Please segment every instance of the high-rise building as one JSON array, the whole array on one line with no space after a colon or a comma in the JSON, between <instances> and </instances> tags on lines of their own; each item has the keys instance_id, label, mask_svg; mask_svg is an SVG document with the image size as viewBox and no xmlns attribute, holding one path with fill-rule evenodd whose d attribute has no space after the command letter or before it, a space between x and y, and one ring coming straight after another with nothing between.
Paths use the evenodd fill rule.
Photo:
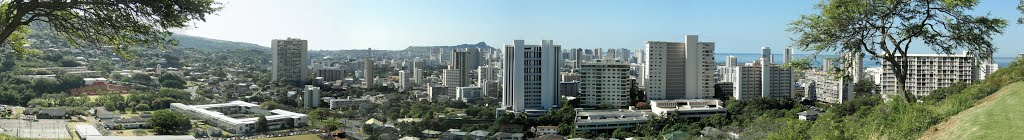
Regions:
<instances>
[{"instance_id":1,"label":"high-rise building","mask_svg":"<svg viewBox=\"0 0 1024 140\"><path fill-rule=\"evenodd\" d=\"M784 49L783 62L779 64L783 65L787 63L790 63L792 60L793 51L792 48L788 47Z\"/></svg>"},{"instance_id":2,"label":"high-rise building","mask_svg":"<svg viewBox=\"0 0 1024 140\"><path fill-rule=\"evenodd\" d=\"M320 98L321 94L320 95L321 90L320 87L315 86L311 85L306 85L303 94L302 98L303 104L305 108L315 108L319 107L321 100Z\"/></svg>"},{"instance_id":3,"label":"high-rise building","mask_svg":"<svg viewBox=\"0 0 1024 140\"><path fill-rule=\"evenodd\" d=\"M714 42L698 42L698 35L687 35L683 42L672 42L650 41L646 42L646 47L647 55L645 77L644 76L647 97L652 100L675 99L691 99L712 98L714 94L713 88L714 84L715 66L714 55Z\"/></svg>"},{"instance_id":4,"label":"high-rise building","mask_svg":"<svg viewBox=\"0 0 1024 140\"><path fill-rule=\"evenodd\" d=\"M497 97L496 93L500 92L500 88L498 84L499 79L498 78L498 74L499 70L495 67L491 65L486 65L478 67L477 73L478 71L477 86L482 88L484 95L488 96Z\"/></svg>"},{"instance_id":5,"label":"high-rise building","mask_svg":"<svg viewBox=\"0 0 1024 140\"><path fill-rule=\"evenodd\" d=\"M423 61L418 58L416 58L413 62L412 68L411 69L413 73L413 75L411 79L414 82L412 83L418 84L422 83L422 69L421 71Z\"/></svg>"},{"instance_id":6,"label":"high-rise building","mask_svg":"<svg viewBox=\"0 0 1024 140\"><path fill-rule=\"evenodd\" d=\"M917 96L925 96L930 94L930 92L936 89L946 87L958 82L971 83L979 79L979 67L976 63L973 54L966 52L960 54L907 54L906 59L910 64L903 64L910 69L905 70L907 75L906 79L906 91ZM897 93L898 89L896 76L892 68L892 64L886 61L882 61L884 72L882 75L882 93ZM896 60L904 59L903 56L898 56Z\"/></svg>"},{"instance_id":7,"label":"high-rise building","mask_svg":"<svg viewBox=\"0 0 1024 140\"><path fill-rule=\"evenodd\" d=\"M448 65L448 69L444 70L445 81L444 82L445 86L452 87L460 87L469 86L471 82L470 75L470 69L473 62L472 59L472 51L463 51L453 50L450 64ZM476 66L471 68L476 69ZM476 51L477 55L480 53ZM450 92L454 94L454 91Z\"/></svg>"},{"instance_id":8,"label":"high-rise building","mask_svg":"<svg viewBox=\"0 0 1024 140\"><path fill-rule=\"evenodd\" d=\"M731 83L733 87L723 89L732 89L733 98L740 100L757 97L770 98L791 98L793 90L792 73L791 69L782 68L781 65L771 63L771 53L768 47L762 48L762 58L753 62L740 65L735 65L735 56L731 56L727 57L726 67L718 67L719 83Z\"/></svg>"},{"instance_id":9,"label":"high-rise building","mask_svg":"<svg viewBox=\"0 0 1024 140\"><path fill-rule=\"evenodd\" d=\"M628 107L630 102L629 97L630 86L627 81L630 77L629 72L629 64L623 60L614 59L610 60L597 59L583 64L579 70L581 76L579 94L576 98L580 100L580 105L589 107L610 108L624 108Z\"/></svg>"},{"instance_id":10,"label":"high-rise building","mask_svg":"<svg viewBox=\"0 0 1024 140\"><path fill-rule=\"evenodd\" d=\"M822 70L810 69L804 71L806 83L805 93L809 99L827 103L840 104L851 100L855 97L855 93L853 91L853 87L854 83L850 79L841 77L836 77L826 70L829 68L822 68ZM829 65L823 65L829 67Z\"/></svg>"},{"instance_id":11,"label":"high-rise building","mask_svg":"<svg viewBox=\"0 0 1024 140\"><path fill-rule=\"evenodd\" d=\"M409 76L412 75L410 72L403 70L401 71L399 71L399 86L400 84L399 90L404 91L411 89L411 82Z\"/></svg>"},{"instance_id":12,"label":"high-rise building","mask_svg":"<svg viewBox=\"0 0 1024 140\"><path fill-rule=\"evenodd\" d=\"M555 45L552 40L542 40L541 45L526 45L524 40L514 40L512 44L505 46L502 71L503 91L502 103L504 108L515 112L524 112L528 115L539 115L558 105L559 99L558 87L560 60L559 56L561 49L561 45Z\"/></svg>"},{"instance_id":13,"label":"high-rise building","mask_svg":"<svg viewBox=\"0 0 1024 140\"><path fill-rule=\"evenodd\" d=\"M272 81L278 81L288 83L295 85L301 85L308 80L309 69L308 68L309 63L307 47L307 40L304 40L296 38L288 38L286 39L274 39L271 44L272 50Z\"/></svg>"},{"instance_id":14,"label":"high-rise building","mask_svg":"<svg viewBox=\"0 0 1024 140\"><path fill-rule=\"evenodd\" d=\"M366 87L375 87L376 85L374 78L376 78L375 72L374 71L375 67L374 60L367 58L365 60L364 58L363 80Z\"/></svg>"}]
</instances>

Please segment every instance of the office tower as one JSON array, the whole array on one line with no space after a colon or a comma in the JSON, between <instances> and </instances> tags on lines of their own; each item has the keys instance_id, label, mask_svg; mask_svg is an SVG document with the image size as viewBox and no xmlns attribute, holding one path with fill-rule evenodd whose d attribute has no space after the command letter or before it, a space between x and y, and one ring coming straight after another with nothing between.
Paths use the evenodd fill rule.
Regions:
<instances>
[{"instance_id":1,"label":"office tower","mask_svg":"<svg viewBox=\"0 0 1024 140\"><path fill-rule=\"evenodd\" d=\"M409 76L412 75L410 72L403 70L401 71L399 71L399 86L400 84L399 90L404 91L411 89L411 82Z\"/></svg>"},{"instance_id":2,"label":"office tower","mask_svg":"<svg viewBox=\"0 0 1024 140\"><path fill-rule=\"evenodd\" d=\"M793 52L792 48L788 47L787 48L786 47L784 51L783 62L780 64L784 64L783 65L792 61L792 54L793 56L792 52Z\"/></svg>"},{"instance_id":3,"label":"office tower","mask_svg":"<svg viewBox=\"0 0 1024 140\"><path fill-rule=\"evenodd\" d=\"M305 89L302 97L303 104L305 108L315 108L319 107L320 103L320 87L318 87L311 85L305 85Z\"/></svg>"},{"instance_id":4,"label":"office tower","mask_svg":"<svg viewBox=\"0 0 1024 140\"><path fill-rule=\"evenodd\" d=\"M904 64L908 69L905 71L907 75L906 86L907 91L917 96L926 96L933 90L949 86L955 83L960 82L971 83L979 79L979 68L974 59L974 54L965 52L961 54L907 54L906 58L909 64ZM897 80L891 65L888 61L882 61L884 72L882 75L882 93L897 93ZM897 60L903 59L903 56L897 56Z\"/></svg>"},{"instance_id":5,"label":"office tower","mask_svg":"<svg viewBox=\"0 0 1024 140\"><path fill-rule=\"evenodd\" d=\"M561 49L561 45L555 45L552 40L542 40L541 45L526 45L524 40L514 40L512 45L505 45L502 71L503 91L502 103L505 109L517 112L525 112L529 115L536 115L545 113L547 110L557 105L559 100L558 88L559 70L560 65L558 55Z\"/></svg>"},{"instance_id":6,"label":"office tower","mask_svg":"<svg viewBox=\"0 0 1024 140\"><path fill-rule=\"evenodd\" d=\"M453 50L451 54L451 60L452 60L448 66L448 69L443 70L445 78L444 84L448 87L460 87L469 86L471 82L470 75L470 70L473 56L471 51L461 51ZM471 68L476 69L476 66ZM449 93L454 93L454 88L453 91Z\"/></svg>"},{"instance_id":7,"label":"office tower","mask_svg":"<svg viewBox=\"0 0 1024 140\"><path fill-rule=\"evenodd\" d=\"M374 79L376 76L374 71L375 67L374 60L367 58L365 58L364 61L363 77L364 83L368 88L370 87L374 87L376 86L374 80Z\"/></svg>"},{"instance_id":8,"label":"office tower","mask_svg":"<svg viewBox=\"0 0 1024 140\"><path fill-rule=\"evenodd\" d=\"M295 85L301 85L308 80L308 67L309 61L307 53L307 40L304 40L296 38L288 38L283 40L279 39L274 39L271 44L272 50L272 81L278 81L288 83Z\"/></svg>"},{"instance_id":9,"label":"office tower","mask_svg":"<svg viewBox=\"0 0 1024 140\"><path fill-rule=\"evenodd\" d=\"M698 35L687 35L684 42L672 42L650 41L646 42L646 47L647 55L645 76L646 93L648 98L653 100L672 99L688 99L711 98L714 96L713 89L715 70L714 56L714 42L698 42Z\"/></svg>"},{"instance_id":10,"label":"office tower","mask_svg":"<svg viewBox=\"0 0 1024 140\"><path fill-rule=\"evenodd\" d=\"M629 106L629 91L630 85L628 85L629 73L629 64L623 60L613 59L609 60L598 59L584 63L579 70L581 76L579 93L580 105L587 107L610 108L625 108Z\"/></svg>"}]
</instances>

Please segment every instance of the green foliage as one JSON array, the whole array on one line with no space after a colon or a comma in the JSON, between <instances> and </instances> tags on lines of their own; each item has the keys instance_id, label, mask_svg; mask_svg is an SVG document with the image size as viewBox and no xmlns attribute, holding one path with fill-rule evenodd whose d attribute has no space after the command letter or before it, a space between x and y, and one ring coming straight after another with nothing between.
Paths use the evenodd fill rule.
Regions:
<instances>
[{"instance_id":1,"label":"green foliage","mask_svg":"<svg viewBox=\"0 0 1024 140\"><path fill-rule=\"evenodd\" d=\"M18 54L26 54L25 49L21 47L25 42L26 27L35 21L44 22L69 43L75 46L91 46L110 45L117 54L131 58L125 51L135 46L158 46L173 45L178 43L170 38L170 29L189 27L191 21L204 21L206 15L214 13L222 9L219 3L212 0L179 0L177 1L71 1L67 2L53 1L1 1L0 19L0 45L10 41Z\"/></svg>"},{"instance_id":2,"label":"green foliage","mask_svg":"<svg viewBox=\"0 0 1024 140\"><path fill-rule=\"evenodd\" d=\"M169 73L163 73L159 78L162 87L180 89L184 89L185 87L185 82L182 78Z\"/></svg>"},{"instance_id":3,"label":"green foliage","mask_svg":"<svg viewBox=\"0 0 1024 140\"><path fill-rule=\"evenodd\" d=\"M801 57L803 58L792 59L792 60L785 63L782 67L786 68L791 69L794 71L802 71L810 68L811 66L811 57Z\"/></svg>"},{"instance_id":4,"label":"green foliage","mask_svg":"<svg viewBox=\"0 0 1024 140\"><path fill-rule=\"evenodd\" d=\"M189 117L183 115L179 113L168 110L157 110L159 111L154 111L152 116L147 122L148 125L153 127L156 132L160 134L184 134L188 132L192 127Z\"/></svg>"},{"instance_id":5,"label":"green foliage","mask_svg":"<svg viewBox=\"0 0 1024 140\"><path fill-rule=\"evenodd\" d=\"M751 122L742 122L738 124L746 129L743 132L743 138L760 139L880 139L918 139L922 133L932 126L975 105L977 101L997 91L1008 84L1020 81L1024 75L1024 65L1019 64L1024 61L1019 59L1005 68L1000 69L984 80L969 84L960 83L936 90L930 95L923 98L924 103L914 103L898 102L902 96L889 97L897 102L883 102L879 96L860 96L847 103L825 107L824 113L820 114L817 120L804 124L795 122L795 117L790 116L782 117L764 113ZM730 100L729 107L730 113L738 106ZM760 112L756 109L740 112ZM750 114L742 114L735 116L746 116ZM743 117L736 121L742 121Z\"/></svg>"},{"instance_id":6,"label":"green foliage","mask_svg":"<svg viewBox=\"0 0 1024 140\"><path fill-rule=\"evenodd\" d=\"M898 57L906 56L912 45L924 45L939 53L950 54L954 51L965 50L975 53L979 60L988 59L996 49L991 42L991 37L1002 33L1007 24L1006 20L985 15L973 15L968 12L979 2L975 0L899 0L895 1L887 0L826 0L815 6L821 13L804 15L798 20L792 22L787 30L798 35L794 40L794 46L806 51L823 52L841 52L847 56L864 56L868 54L873 58L882 60L895 73L899 91L907 103L917 101L915 96L905 90L908 69ZM853 62L859 57L841 57L842 62ZM851 65L845 65L841 70L850 69Z\"/></svg>"},{"instance_id":7,"label":"green foliage","mask_svg":"<svg viewBox=\"0 0 1024 140\"><path fill-rule=\"evenodd\" d=\"M260 116L256 122L256 131L262 133L268 132L269 130L268 121L265 116Z\"/></svg>"}]
</instances>

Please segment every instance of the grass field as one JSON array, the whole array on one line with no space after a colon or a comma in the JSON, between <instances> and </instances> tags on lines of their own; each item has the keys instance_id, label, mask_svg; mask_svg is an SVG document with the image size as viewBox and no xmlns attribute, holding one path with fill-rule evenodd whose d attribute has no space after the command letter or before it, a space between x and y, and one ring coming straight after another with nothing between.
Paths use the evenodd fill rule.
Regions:
<instances>
[{"instance_id":1,"label":"grass field","mask_svg":"<svg viewBox=\"0 0 1024 140\"><path fill-rule=\"evenodd\" d=\"M257 140L318 140L321 138L313 134L307 134L305 135L299 135L283 137L268 138L254 139Z\"/></svg>"},{"instance_id":2,"label":"grass field","mask_svg":"<svg viewBox=\"0 0 1024 140\"><path fill-rule=\"evenodd\" d=\"M967 139L1018 139L1024 136L1024 129L1018 129L1024 126L1024 94L1024 82L1018 82L1004 87L997 92L981 100L972 108L965 110L950 118L946 121L934 126L925 132L920 139L952 139L956 140Z\"/></svg>"}]
</instances>

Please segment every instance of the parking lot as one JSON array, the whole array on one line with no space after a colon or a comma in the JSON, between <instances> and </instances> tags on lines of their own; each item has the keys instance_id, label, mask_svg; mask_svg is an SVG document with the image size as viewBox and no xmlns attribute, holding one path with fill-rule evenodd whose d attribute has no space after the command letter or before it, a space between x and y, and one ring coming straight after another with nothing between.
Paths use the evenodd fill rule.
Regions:
<instances>
[{"instance_id":1,"label":"parking lot","mask_svg":"<svg viewBox=\"0 0 1024 140\"><path fill-rule=\"evenodd\" d=\"M36 121L30 121L15 119L0 119L0 132L8 135L26 138L49 139L71 139L71 135L67 131L67 120L57 120L43 119Z\"/></svg>"}]
</instances>

